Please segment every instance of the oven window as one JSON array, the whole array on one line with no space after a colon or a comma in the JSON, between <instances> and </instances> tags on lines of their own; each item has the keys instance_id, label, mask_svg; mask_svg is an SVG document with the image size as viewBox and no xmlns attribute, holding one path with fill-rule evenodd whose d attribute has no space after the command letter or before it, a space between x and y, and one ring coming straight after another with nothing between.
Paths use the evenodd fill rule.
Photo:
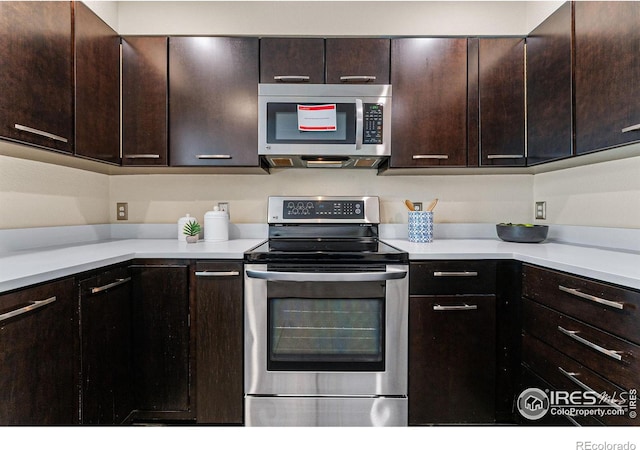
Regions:
<instances>
[{"instance_id":1,"label":"oven window","mask_svg":"<svg viewBox=\"0 0 640 450\"><path fill-rule=\"evenodd\" d=\"M384 371L384 345L385 323L384 296L363 298L348 298L341 296L334 290L333 294L324 298L295 296L270 297L268 301L268 370L323 371ZM289 291L304 283L269 283L289 285ZM378 283L372 283L375 290L384 292L384 288ZM315 288L326 288L327 283L317 283ZM362 288L362 283L356 283Z\"/></svg>"}]
</instances>

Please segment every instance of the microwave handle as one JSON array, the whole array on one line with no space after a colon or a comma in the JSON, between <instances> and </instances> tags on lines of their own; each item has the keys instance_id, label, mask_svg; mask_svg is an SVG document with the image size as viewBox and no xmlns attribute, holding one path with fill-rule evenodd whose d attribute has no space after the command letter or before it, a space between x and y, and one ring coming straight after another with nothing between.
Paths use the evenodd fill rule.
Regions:
<instances>
[{"instance_id":1,"label":"microwave handle","mask_svg":"<svg viewBox=\"0 0 640 450\"><path fill-rule=\"evenodd\" d=\"M363 122L364 118L363 107L363 103L361 99L355 99L356 109L356 150L360 150L362 148L363 140Z\"/></svg>"}]
</instances>

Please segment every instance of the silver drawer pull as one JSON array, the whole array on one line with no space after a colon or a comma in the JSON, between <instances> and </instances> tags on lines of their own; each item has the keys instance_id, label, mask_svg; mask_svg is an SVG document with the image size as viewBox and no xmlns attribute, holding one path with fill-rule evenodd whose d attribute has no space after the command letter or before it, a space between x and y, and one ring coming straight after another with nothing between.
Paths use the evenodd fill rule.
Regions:
<instances>
[{"instance_id":1,"label":"silver drawer pull","mask_svg":"<svg viewBox=\"0 0 640 450\"><path fill-rule=\"evenodd\" d=\"M218 154L201 154L195 156L199 159L232 159L232 155Z\"/></svg>"},{"instance_id":2,"label":"silver drawer pull","mask_svg":"<svg viewBox=\"0 0 640 450\"><path fill-rule=\"evenodd\" d=\"M435 271L437 272L433 272L433 276L436 277L474 277L478 276L478 272L474 271L463 271L451 272Z\"/></svg>"},{"instance_id":3,"label":"silver drawer pull","mask_svg":"<svg viewBox=\"0 0 640 450\"><path fill-rule=\"evenodd\" d=\"M504 154L492 154L487 156L488 159L509 159L524 158L524 155Z\"/></svg>"},{"instance_id":4,"label":"silver drawer pull","mask_svg":"<svg viewBox=\"0 0 640 450\"><path fill-rule=\"evenodd\" d=\"M579 336L579 332L577 331L567 330L561 326L557 326L558 330L564 334L580 343L601 353L615 360L622 361L621 352L607 349L598 345Z\"/></svg>"},{"instance_id":5,"label":"silver drawer pull","mask_svg":"<svg viewBox=\"0 0 640 450\"><path fill-rule=\"evenodd\" d=\"M436 305L433 305L433 310L436 311L461 311L476 310L478 309L477 305L467 305L469 304L457 305L443 306L438 304L434 304Z\"/></svg>"},{"instance_id":6,"label":"silver drawer pull","mask_svg":"<svg viewBox=\"0 0 640 450\"><path fill-rule=\"evenodd\" d=\"M274 76L274 80L276 81L289 82L307 82L311 79L310 78L309 76L299 75L292 75L288 76Z\"/></svg>"},{"instance_id":7,"label":"silver drawer pull","mask_svg":"<svg viewBox=\"0 0 640 450\"><path fill-rule=\"evenodd\" d=\"M582 388L586 391L594 392L596 396L599 400L612 406L618 409L623 409L620 405L599 393L578 379L577 376L580 376L580 373L571 372L565 371L562 367L558 366L558 370L566 377L578 386Z\"/></svg>"},{"instance_id":8,"label":"silver drawer pull","mask_svg":"<svg viewBox=\"0 0 640 450\"><path fill-rule=\"evenodd\" d=\"M443 154L417 154L412 156L412 159L416 160L421 159L432 159L445 160L449 158L449 155Z\"/></svg>"},{"instance_id":9,"label":"silver drawer pull","mask_svg":"<svg viewBox=\"0 0 640 450\"><path fill-rule=\"evenodd\" d=\"M588 294L582 292L577 289L565 287L566 286L559 285L558 288L562 291L587 300L608 306L618 309L624 309L624 305L625 304L608 300Z\"/></svg>"},{"instance_id":10,"label":"silver drawer pull","mask_svg":"<svg viewBox=\"0 0 640 450\"><path fill-rule=\"evenodd\" d=\"M636 131L640 130L640 123L638 124L632 125L624 128L620 131L623 133L631 132L632 131Z\"/></svg>"},{"instance_id":11,"label":"silver drawer pull","mask_svg":"<svg viewBox=\"0 0 640 450\"><path fill-rule=\"evenodd\" d=\"M157 154L131 154L129 155L125 155L124 158L129 159L159 159L161 155Z\"/></svg>"},{"instance_id":12,"label":"silver drawer pull","mask_svg":"<svg viewBox=\"0 0 640 450\"><path fill-rule=\"evenodd\" d=\"M68 139L58 135L23 125L19 124L14 124L14 128L18 130L23 131L41 136L45 137L62 142L67 143Z\"/></svg>"},{"instance_id":13,"label":"silver drawer pull","mask_svg":"<svg viewBox=\"0 0 640 450\"><path fill-rule=\"evenodd\" d=\"M376 76L341 76L340 79L341 82L367 82L374 81L376 80Z\"/></svg>"},{"instance_id":14,"label":"silver drawer pull","mask_svg":"<svg viewBox=\"0 0 640 450\"><path fill-rule=\"evenodd\" d=\"M54 296L44 300L34 301L28 305L20 308L0 315L0 322L26 313L40 308L45 306L56 301L58 299Z\"/></svg>"},{"instance_id":15,"label":"silver drawer pull","mask_svg":"<svg viewBox=\"0 0 640 450\"><path fill-rule=\"evenodd\" d=\"M197 271L196 270L195 275L199 277L222 277L239 276L241 272L237 271L225 271L217 272L201 271Z\"/></svg>"},{"instance_id":16,"label":"silver drawer pull","mask_svg":"<svg viewBox=\"0 0 640 450\"><path fill-rule=\"evenodd\" d=\"M132 277L128 277L126 278L120 278L113 282L99 287L94 287L90 289L90 293L93 294L99 293L109 289L126 283L130 281Z\"/></svg>"}]
</instances>

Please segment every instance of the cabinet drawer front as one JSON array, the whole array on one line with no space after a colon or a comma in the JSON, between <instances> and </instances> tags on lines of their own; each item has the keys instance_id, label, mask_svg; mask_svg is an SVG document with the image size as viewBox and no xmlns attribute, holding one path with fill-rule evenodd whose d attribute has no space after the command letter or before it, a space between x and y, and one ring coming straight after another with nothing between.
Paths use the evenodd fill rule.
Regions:
<instances>
[{"instance_id":1,"label":"cabinet drawer front","mask_svg":"<svg viewBox=\"0 0 640 450\"><path fill-rule=\"evenodd\" d=\"M564 355L545 343L525 333L522 342L522 351L523 363L549 383L556 389L569 392L586 391L592 391L596 393L589 398L605 409L619 410L623 408L627 399L626 391L606 380L584 366ZM627 414L619 415L615 414L600 417L586 416L576 420L582 424L587 425L596 424L600 421L608 425L637 425L637 420L631 419ZM620 403L613 402L612 399L620 401ZM585 398L585 402L591 401Z\"/></svg>"},{"instance_id":2,"label":"cabinet drawer front","mask_svg":"<svg viewBox=\"0 0 640 450\"><path fill-rule=\"evenodd\" d=\"M523 299L523 329L543 341L619 386L629 389L637 387L640 383L640 347L632 343L623 340L529 300Z\"/></svg>"},{"instance_id":3,"label":"cabinet drawer front","mask_svg":"<svg viewBox=\"0 0 640 450\"><path fill-rule=\"evenodd\" d=\"M523 268L523 295L571 316L636 343L640 343L640 292L639 292L549 270L526 265Z\"/></svg>"},{"instance_id":4,"label":"cabinet drawer front","mask_svg":"<svg viewBox=\"0 0 640 450\"><path fill-rule=\"evenodd\" d=\"M488 294L495 293L496 285L496 261L468 261L430 261L411 263L410 270L410 295L473 294Z\"/></svg>"}]
</instances>

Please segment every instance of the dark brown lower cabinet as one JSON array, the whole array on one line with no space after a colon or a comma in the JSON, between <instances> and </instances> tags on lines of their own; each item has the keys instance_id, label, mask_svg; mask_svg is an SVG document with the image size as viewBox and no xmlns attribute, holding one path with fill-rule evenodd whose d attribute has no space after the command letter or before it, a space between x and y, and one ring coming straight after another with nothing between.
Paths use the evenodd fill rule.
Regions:
<instances>
[{"instance_id":1,"label":"dark brown lower cabinet","mask_svg":"<svg viewBox=\"0 0 640 450\"><path fill-rule=\"evenodd\" d=\"M132 420L153 421L188 420L194 418L190 403L190 338L189 315L189 262L157 261L134 262L130 267L133 293L132 305L132 384L134 389L135 413Z\"/></svg>"},{"instance_id":2,"label":"dark brown lower cabinet","mask_svg":"<svg viewBox=\"0 0 640 450\"><path fill-rule=\"evenodd\" d=\"M495 419L496 339L496 295L435 295L431 296L411 296L409 308L409 425L455 423L493 423Z\"/></svg>"},{"instance_id":3,"label":"dark brown lower cabinet","mask_svg":"<svg viewBox=\"0 0 640 450\"><path fill-rule=\"evenodd\" d=\"M77 314L73 279L66 279L0 296L0 425L65 425L78 423L78 403Z\"/></svg>"},{"instance_id":4,"label":"dark brown lower cabinet","mask_svg":"<svg viewBox=\"0 0 640 450\"><path fill-rule=\"evenodd\" d=\"M205 424L243 424L243 291L242 262L225 262L196 262L193 274L195 285L195 317L191 319L195 323L196 345L196 398L197 422Z\"/></svg>"},{"instance_id":5,"label":"dark brown lower cabinet","mask_svg":"<svg viewBox=\"0 0 640 450\"><path fill-rule=\"evenodd\" d=\"M111 269L79 282L80 296L81 348L82 381L81 390L82 405L81 409L82 423L91 425L123 423L133 409L133 394L131 382L130 352L131 346L131 279L126 267Z\"/></svg>"}]
</instances>

